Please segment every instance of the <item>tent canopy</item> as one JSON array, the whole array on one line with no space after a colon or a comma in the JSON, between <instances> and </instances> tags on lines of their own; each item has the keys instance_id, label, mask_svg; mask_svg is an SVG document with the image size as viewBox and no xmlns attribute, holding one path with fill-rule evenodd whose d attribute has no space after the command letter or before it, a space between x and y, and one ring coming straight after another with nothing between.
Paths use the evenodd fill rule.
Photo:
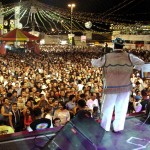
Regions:
<instances>
[{"instance_id":1,"label":"tent canopy","mask_svg":"<svg viewBox=\"0 0 150 150\"><path fill-rule=\"evenodd\" d=\"M29 41L38 40L39 38L25 31L23 31L20 29L17 28L13 30L2 36L1 40L6 41Z\"/></svg>"},{"instance_id":2,"label":"tent canopy","mask_svg":"<svg viewBox=\"0 0 150 150\"><path fill-rule=\"evenodd\" d=\"M33 35L26 31L23 31L24 35L29 38L29 41L33 41L34 39L34 41L39 40L39 37Z\"/></svg>"}]
</instances>

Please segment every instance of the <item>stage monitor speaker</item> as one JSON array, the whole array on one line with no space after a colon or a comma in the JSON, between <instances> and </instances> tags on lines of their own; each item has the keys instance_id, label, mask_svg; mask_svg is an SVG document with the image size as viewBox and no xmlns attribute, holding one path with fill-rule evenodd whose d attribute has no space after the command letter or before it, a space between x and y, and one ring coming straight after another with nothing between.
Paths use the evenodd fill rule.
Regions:
<instances>
[{"instance_id":1,"label":"stage monitor speaker","mask_svg":"<svg viewBox=\"0 0 150 150\"><path fill-rule=\"evenodd\" d=\"M47 142L43 149L44 150L96 150L99 146L104 135L105 131L104 129L100 127L100 124L96 122L96 121L83 111L79 113L77 115L61 129L52 140Z\"/></svg>"}]
</instances>

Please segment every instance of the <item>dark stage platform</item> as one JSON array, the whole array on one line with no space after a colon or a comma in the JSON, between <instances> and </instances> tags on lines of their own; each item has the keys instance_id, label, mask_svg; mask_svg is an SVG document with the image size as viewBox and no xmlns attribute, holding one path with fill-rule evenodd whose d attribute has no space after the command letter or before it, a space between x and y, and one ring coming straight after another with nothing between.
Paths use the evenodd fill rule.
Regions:
<instances>
[{"instance_id":1,"label":"dark stage platform","mask_svg":"<svg viewBox=\"0 0 150 150\"><path fill-rule=\"evenodd\" d=\"M111 132L105 132L105 134L102 140L100 146L96 149L99 150L150 150L150 124L143 124L144 119L143 116L135 116L133 117L127 117L125 126L125 130L120 134L117 134L110 131ZM10 136L12 137L7 140L5 140L9 137L5 138L0 138L0 150L40 150L48 141L50 139L54 136L58 129L57 130L53 130L51 129L42 133L43 132L39 132L38 135L36 132L27 134L23 134L19 136L21 137L15 138L17 137L16 135L13 139L13 135ZM92 128L91 131L92 133Z\"/></svg>"},{"instance_id":2,"label":"dark stage platform","mask_svg":"<svg viewBox=\"0 0 150 150\"><path fill-rule=\"evenodd\" d=\"M106 132L101 143L101 146L97 149L100 150L150 150L150 124L143 124L144 119L142 118L144 117L131 117L126 119L125 129L121 134L117 134L112 132Z\"/></svg>"}]
</instances>

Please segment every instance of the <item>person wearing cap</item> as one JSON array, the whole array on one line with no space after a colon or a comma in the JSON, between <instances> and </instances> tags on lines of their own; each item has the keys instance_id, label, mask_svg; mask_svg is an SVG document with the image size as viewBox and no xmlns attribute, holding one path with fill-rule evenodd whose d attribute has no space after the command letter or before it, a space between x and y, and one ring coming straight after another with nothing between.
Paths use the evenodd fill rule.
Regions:
<instances>
[{"instance_id":1,"label":"person wearing cap","mask_svg":"<svg viewBox=\"0 0 150 150\"><path fill-rule=\"evenodd\" d=\"M45 94L43 95L46 96L48 86L47 88L47 85L43 84L41 88L42 92L41 90L41 94Z\"/></svg>"},{"instance_id":2,"label":"person wearing cap","mask_svg":"<svg viewBox=\"0 0 150 150\"><path fill-rule=\"evenodd\" d=\"M113 42L113 46L114 46L112 53L108 53L101 57L97 59L93 59L92 58L91 63L93 67L102 67L103 69L103 94L102 111L101 109L102 116L101 125L106 131L110 131L111 125L111 121L113 112L115 109L115 118L112 125L113 131L114 133L124 130L124 127L126 115L128 107L129 100L130 94L132 88L132 84L130 80L130 77L134 68L140 70L142 66L143 64L144 66L144 61L139 58L136 56L130 53L123 51L124 41L124 40L120 38L116 38Z\"/></svg>"}]
</instances>

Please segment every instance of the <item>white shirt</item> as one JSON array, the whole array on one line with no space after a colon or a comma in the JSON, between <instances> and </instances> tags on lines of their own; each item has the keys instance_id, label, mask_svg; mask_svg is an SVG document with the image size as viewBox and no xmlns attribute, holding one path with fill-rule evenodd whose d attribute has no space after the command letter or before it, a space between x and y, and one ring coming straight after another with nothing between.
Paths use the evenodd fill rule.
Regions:
<instances>
[{"instance_id":1,"label":"white shirt","mask_svg":"<svg viewBox=\"0 0 150 150\"><path fill-rule=\"evenodd\" d=\"M129 54L130 59L134 67L134 69L141 70L141 67L144 65L144 61L136 56L132 54ZM102 67L105 63L105 54L104 56L97 59L93 59L91 60L92 66L97 67Z\"/></svg>"},{"instance_id":2,"label":"white shirt","mask_svg":"<svg viewBox=\"0 0 150 150\"><path fill-rule=\"evenodd\" d=\"M2 76L0 76L0 82L3 83L4 79L4 77Z\"/></svg>"},{"instance_id":3,"label":"white shirt","mask_svg":"<svg viewBox=\"0 0 150 150\"><path fill-rule=\"evenodd\" d=\"M52 120L52 116L49 114L48 114L44 117L51 120L51 124L50 128L53 128Z\"/></svg>"},{"instance_id":4,"label":"white shirt","mask_svg":"<svg viewBox=\"0 0 150 150\"><path fill-rule=\"evenodd\" d=\"M84 86L83 84L79 84L77 85L78 87L78 91L82 91Z\"/></svg>"},{"instance_id":5,"label":"white shirt","mask_svg":"<svg viewBox=\"0 0 150 150\"><path fill-rule=\"evenodd\" d=\"M89 108L89 109L93 110L93 107L96 106L99 108L99 106L98 99L92 100L93 99L88 99L90 100L87 100L86 104Z\"/></svg>"}]
</instances>

